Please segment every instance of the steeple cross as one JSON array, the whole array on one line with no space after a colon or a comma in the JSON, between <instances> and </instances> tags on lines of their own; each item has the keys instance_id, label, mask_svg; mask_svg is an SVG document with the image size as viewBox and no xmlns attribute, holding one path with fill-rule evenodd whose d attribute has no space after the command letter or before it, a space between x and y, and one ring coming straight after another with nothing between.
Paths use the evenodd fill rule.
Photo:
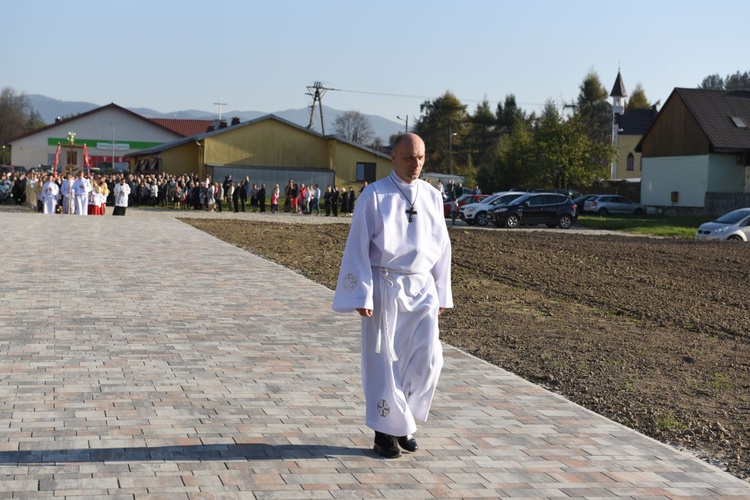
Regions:
<instances>
[{"instance_id":1,"label":"steeple cross","mask_svg":"<svg viewBox=\"0 0 750 500\"><path fill-rule=\"evenodd\" d=\"M219 102L212 103L215 105L218 105L219 107L219 120L221 120L222 114L222 107L227 105L227 103L222 102L222 100L220 97Z\"/></svg>"}]
</instances>

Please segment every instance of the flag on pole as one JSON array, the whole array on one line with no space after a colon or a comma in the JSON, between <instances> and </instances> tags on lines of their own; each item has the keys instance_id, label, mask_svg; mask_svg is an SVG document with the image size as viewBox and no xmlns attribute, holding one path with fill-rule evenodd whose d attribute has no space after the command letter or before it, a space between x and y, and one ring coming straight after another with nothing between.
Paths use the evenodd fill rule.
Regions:
<instances>
[{"instance_id":1,"label":"flag on pole","mask_svg":"<svg viewBox=\"0 0 750 500\"><path fill-rule=\"evenodd\" d=\"M86 144L83 145L84 157L84 167L89 170L89 175L90 173L90 163L88 151L87 146Z\"/></svg>"},{"instance_id":2,"label":"flag on pole","mask_svg":"<svg viewBox=\"0 0 750 500\"><path fill-rule=\"evenodd\" d=\"M58 144L55 155L54 162L54 166L53 171L56 172L57 172L57 170L59 162L59 157L61 149L61 145L59 144Z\"/></svg>"}]
</instances>

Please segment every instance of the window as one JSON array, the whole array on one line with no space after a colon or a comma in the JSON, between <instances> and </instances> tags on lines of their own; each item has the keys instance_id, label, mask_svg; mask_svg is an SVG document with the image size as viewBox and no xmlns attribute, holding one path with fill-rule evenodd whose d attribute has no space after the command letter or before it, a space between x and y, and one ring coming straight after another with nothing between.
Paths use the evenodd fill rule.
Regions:
<instances>
[{"instance_id":1,"label":"window","mask_svg":"<svg viewBox=\"0 0 750 500\"><path fill-rule=\"evenodd\" d=\"M628 171L634 171L634 161L635 159L633 153L629 153L627 158L626 169Z\"/></svg>"},{"instance_id":2,"label":"window","mask_svg":"<svg viewBox=\"0 0 750 500\"><path fill-rule=\"evenodd\" d=\"M529 201L529 205L532 206L539 206L544 204L544 196L539 195L541 196L535 196L530 198Z\"/></svg>"},{"instance_id":3,"label":"window","mask_svg":"<svg viewBox=\"0 0 750 500\"><path fill-rule=\"evenodd\" d=\"M356 181L361 182L366 182L370 183L375 182L376 164L374 163L357 162L356 167Z\"/></svg>"},{"instance_id":4,"label":"window","mask_svg":"<svg viewBox=\"0 0 750 500\"><path fill-rule=\"evenodd\" d=\"M743 119L739 117L733 116L731 118L733 122L737 128L747 128L747 125Z\"/></svg>"}]
</instances>

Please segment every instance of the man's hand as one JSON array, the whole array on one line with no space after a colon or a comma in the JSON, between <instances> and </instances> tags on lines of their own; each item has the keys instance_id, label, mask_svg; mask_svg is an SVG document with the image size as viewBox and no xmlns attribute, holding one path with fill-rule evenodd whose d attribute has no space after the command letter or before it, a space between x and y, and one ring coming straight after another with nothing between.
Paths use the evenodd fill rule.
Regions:
<instances>
[{"instance_id":1,"label":"man's hand","mask_svg":"<svg viewBox=\"0 0 750 500\"><path fill-rule=\"evenodd\" d=\"M373 311L370 309L360 308L356 308L356 310L361 316L366 317L372 317Z\"/></svg>"},{"instance_id":2,"label":"man's hand","mask_svg":"<svg viewBox=\"0 0 750 500\"><path fill-rule=\"evenodd\" d=\"M441 307L439 307L439 315L441 315L445 310L445 308Z\"/></svg>"}]
</instances>

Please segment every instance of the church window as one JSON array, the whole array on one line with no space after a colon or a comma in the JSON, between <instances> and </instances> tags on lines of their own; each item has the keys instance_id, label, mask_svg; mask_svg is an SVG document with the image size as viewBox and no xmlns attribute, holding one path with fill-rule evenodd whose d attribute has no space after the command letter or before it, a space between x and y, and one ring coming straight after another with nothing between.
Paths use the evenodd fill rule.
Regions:
<instances>
[{"instance_id":1,"label":"church window","mask_svg":"<svg viewBox=\"0 0 750 500\"><path fill-rule=\"evenodd\" d=\"M634 167L635 159L633 153L629 153L627 159L626 170L629 171L634 171Z\"/></svg>"}]
</instances>

